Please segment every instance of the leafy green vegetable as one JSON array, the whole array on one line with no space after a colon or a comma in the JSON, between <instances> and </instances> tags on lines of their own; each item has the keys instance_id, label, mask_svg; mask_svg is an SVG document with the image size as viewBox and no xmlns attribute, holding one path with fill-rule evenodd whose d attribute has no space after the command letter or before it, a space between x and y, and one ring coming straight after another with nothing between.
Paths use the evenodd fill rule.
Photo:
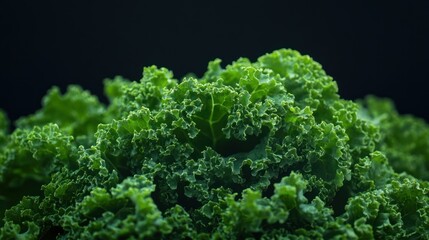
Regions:
<instances>
[{"instance_id":1,"label":"leafy green vegetable","mask_svg":"<svg viewBox=\"0 0 429 240\"><path fill-rule=\"evenodd\" d=\"M429 180L429 127L427 123L422 120L409 115L402 116L398 114L392 102L387 99L380 99L373 96L369 96L359 103L363 106L362 107L359 114L381 128L381 140L379 143L379 147L388 157L391 165L396 171L400 172L404 171L420 179Z\"/></svg>"},{"instance_id":2,"label":"leafy green vegetable","mask_svg":"<svg viewBox=\"0 0 429 240\"><path fill-rule=\"evenodd\" d=\"M94 133L96 132L98 124L103 122L103 115L105 111L104 106L99 102L97 98L91 95L88 91L84 91L78 86L70 86L65 94L61 95L60 91L57 87L53 87L44 98L42 103L43 108L33 115L32 115L19 119L16 123L17 128L22 129L30 129L36 126L42 126L51 123L55 123L66 133L74 137L78 144L89 146L94 143Z\"/></svg>"},{"instance_id":3,"label":"leafy green vegetable","mask_svg":"<svg viewBox=\"0 0 429 240\"><path fill-rule=\"evenodd\" d=\"M168 69L153 66L145 68L140 82L133 82L120 77L105 81L105 92L111 104L104 106L94 96L73 85L62 96L58 88L53 88L43 100L43 108L33 115L19 119L12 134L7 131L8 121L0 111L0 216L3 220L0 226L0 239L32 239L47 238L70 239L429 239L429 127L422 121L412 117L399 115L389 101L369 97L357 103L339 98L337 85L317 62L292 50L282 49L260 57L255 63L243 57L223 68L219 59L210 62L206 73L200 79L190 75L179 82Z\"/></svg>"},{"instance_id":4,"label":"leafy green vegetable","mask_svg":"<svg viewBox=\"0 0 429 240\"><path fill-rule=\"evenodd\" d=\"M5 113L0 109L0 148L5 144L7 137L8 129L9 125L9 121Z\"/></svg>"}]
</instances>

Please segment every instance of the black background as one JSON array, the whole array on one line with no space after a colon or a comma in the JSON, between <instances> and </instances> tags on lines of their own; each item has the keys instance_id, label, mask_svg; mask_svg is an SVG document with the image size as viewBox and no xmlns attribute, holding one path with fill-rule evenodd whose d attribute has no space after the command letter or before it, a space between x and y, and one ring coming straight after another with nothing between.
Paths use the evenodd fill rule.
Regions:
<instances>
[{"instance_id":1,"label":"black background","mask_svg":"<svg viewBox=\"0 0 429 240\"><path fill-rule=\"evenodd\" d=\"M0 58L0 107L6 111L11 119L32 113L41 106L41 98L52 85L60 86L63 92L68 84L79 84L102 98L102 82L104 78L120 75L133 80L140 80L143 66L154 65L167 67L179 78L190 71L200 75L205 71L208 61L220 57L225 65L241 56L255 60L260 55L281 48L292 48L309 55L322 64L327 73L338 82L341 96L347 99L355 99L370 94L392 98L401 113L410 113L429 121L427 84L429 68L429 1L367 1L370 3L349 3L321 1L284 1L280 4L267 1L255 1L222 3L218 1L88 1L79 3L75 1L0 1Z\"/></svg>"}]
</instances>

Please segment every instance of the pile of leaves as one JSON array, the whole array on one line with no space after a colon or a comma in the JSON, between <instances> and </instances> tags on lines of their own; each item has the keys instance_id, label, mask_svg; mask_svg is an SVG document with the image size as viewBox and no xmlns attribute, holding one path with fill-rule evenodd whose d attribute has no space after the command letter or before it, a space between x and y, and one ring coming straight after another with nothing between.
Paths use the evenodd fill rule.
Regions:
<instances>
[{"instance_id":1,"label":"pile of leaves","mask_svg":"<svg viewBox=\"0 0 429 240\"><path fill-rule=\"evenodd\" d=\"M52 88L43 100L43 107L33 115L21 118L15 123L16 129L10 133L6 114L0 114L0 239L32 239L49 238L70 239L385 239L429 239L429 127L424 121L410 116L399 116L390 100L371 97L356 102L340 99L336 82L324 72L320 64L292 50L282 49L260 57L255 63L243 57L223 68L219 59L210 62L207 71L201 78L187 77L178 82L169 70L153 66L145 68L140 82L129 81L121 77L105 81L105 92L111 103L107 107L88 92L71 85L63 95L58 88Z\"/></svg>"}]
</instances>

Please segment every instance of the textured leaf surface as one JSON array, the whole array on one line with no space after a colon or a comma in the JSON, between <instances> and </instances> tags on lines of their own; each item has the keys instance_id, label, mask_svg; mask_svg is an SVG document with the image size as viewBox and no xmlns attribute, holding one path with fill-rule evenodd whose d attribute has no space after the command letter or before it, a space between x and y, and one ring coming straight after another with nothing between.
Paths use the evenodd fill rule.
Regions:
<instances>
[{"instance_id":1,"label":"textured leaf surface","mask_svg":"<svg viewBox=\"0 0 429 240\"><path fill-rule=\"evenodd\" d=\"M169 70L153 66L144 68L140 82L130 81L119 76L105 81L105 92L111 104L104 106L94 96L74 85L63 94L54 87L43 100L43 108L34 114L20 119L16 130L9 134L7 117L0 111L0 216L3 220L0 225L0 239L305 239L428 239L429 219L429 164L429 127L421 120L397 114L391 102L370 97L357 103L340 98L336 84L317 62L292 50L282 49L260 57L255 63L243 57L223 68L219 59L210 62L206 73L200 78L190 75L177 82Z\"/></svg>"}]
</instances>

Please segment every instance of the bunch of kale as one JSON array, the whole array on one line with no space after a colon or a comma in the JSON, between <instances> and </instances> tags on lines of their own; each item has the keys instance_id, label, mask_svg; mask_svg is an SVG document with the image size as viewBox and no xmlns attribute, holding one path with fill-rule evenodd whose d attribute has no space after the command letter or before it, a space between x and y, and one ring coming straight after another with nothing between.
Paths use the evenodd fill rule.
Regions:
<instances>
[{"instance_id":1,"label":"bunch of kale","mask_svg":"<svg viewBox=\"0 0 429 240\"><path fill-rule=\"evenodd\" d=\"M315 61L292 50L282 49L261 57L254 63L243 57L222 69L219 60L211 61L203 78L188 77L178 82L166 68L146 67L140 82L131 82L120 77L105 82L105 91L111 103L106 107L88 92L72 85L63 96L57 88L52 88L43 100L43 108L33 115L18 120L14 131L9 134L7 117L0 112L0 219L0 239L35 239L56 237L60 239L350 239L429 239L429 126L417 118L398 115L390 101L370 97L357 103L340 98L336 84Z\"/></svg>"}]
</instances>

